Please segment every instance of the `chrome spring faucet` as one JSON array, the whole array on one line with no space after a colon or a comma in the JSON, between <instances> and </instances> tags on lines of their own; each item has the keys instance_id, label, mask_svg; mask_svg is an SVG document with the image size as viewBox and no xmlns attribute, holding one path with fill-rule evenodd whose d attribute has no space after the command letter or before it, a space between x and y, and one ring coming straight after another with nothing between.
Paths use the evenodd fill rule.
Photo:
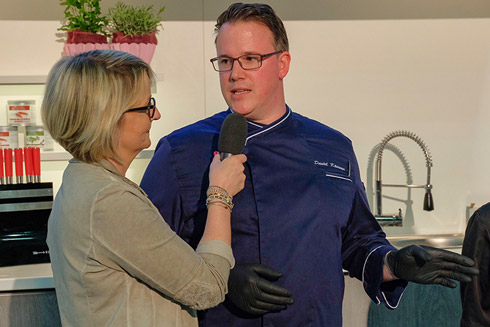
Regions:
<instances>
[{"instance_id":1,"label":"chrome spring faucet","mask_svg":"<svg viewBox=\"0 0 490 327\"><path fill-rule=\"evenodd\" d=\"M401 208L397 214L383 214L382 209L382 188L385 187L425 188L425 192L423 209L427 211L432 211L434 208L433 199L431 191L432 187L430 183L432 160L431 155L428 148L420 137L409 131L394 131L383 138L380 144L375 165L376 187L376 206L375 219L383 226L401 226L403 218ZM427 171L427 183L423 185L407 184L409 185L397 184L383 184L381 178L381 165L384 148L389 141L397 137L406 137L416 142L422 149L425 155Z\"/></svg>"}]
</instances>

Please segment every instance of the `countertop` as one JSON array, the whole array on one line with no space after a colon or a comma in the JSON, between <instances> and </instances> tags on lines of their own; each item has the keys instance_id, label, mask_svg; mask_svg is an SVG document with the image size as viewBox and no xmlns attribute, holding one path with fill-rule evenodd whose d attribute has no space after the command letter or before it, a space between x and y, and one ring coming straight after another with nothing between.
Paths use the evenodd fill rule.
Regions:
<instances>
[{"instance_id":1,"label":"countertop","mask_svg":"<svg viewBox=\"0 0 490 327\"><path fill-rule=\"evenodd\" d=\"M42 264L20 265L16 266L0 267L0 292L10 291L25 290L50 289L54 287L53 275L50 263L40 263Z\"/></svg>"},{"instance_id":2,"label":"countertop","mask_svg":"<svg viewBox=\"0 0 490 327\"><path fill-rule=\"evenodd\" d=\"M20 265L16 266L0 267L0 292L23 290L54 289L54 284L53 275L50 263L41 263L43 264ZM387 237L390 242L396 243L395 240L403 240L409 243L413 243L417 244L422 240L429 240L438 241L448 239L452 239L456 236L462 239L460 235L454 235L416 235L401 237ZM461 254L461 246L457 246L455 247L447 248L447 250ZM443 244L439 244L426 244L429 245L444 248ZM408 244L402 244L405 246Z\"/></svg>"}]
</instances>

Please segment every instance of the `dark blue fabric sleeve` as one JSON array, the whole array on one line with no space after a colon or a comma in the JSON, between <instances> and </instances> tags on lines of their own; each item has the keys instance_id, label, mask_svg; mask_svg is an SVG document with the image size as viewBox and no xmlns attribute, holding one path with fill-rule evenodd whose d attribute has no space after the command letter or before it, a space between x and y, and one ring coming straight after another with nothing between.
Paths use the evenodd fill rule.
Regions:
<instances>
[{"instance_id":1,"label":"dark blue fabric sleeve","mask_svg":"<svg viewBox=\"0 0 490 327\"><path fill-rule=\"evenodd\" d=\"M408 282L404 280L396 280L389 282L383 282L383 267L385 254L394 249L392 246L380 246L372 251L365 261L363 272L363 279L362 279L364 288L369 297L377 304L383 303L388 309L395 309L398 305L402 295Z\"/></svg>"},{"instance_id":2,"label":"dark blue fabric sleeve","mask_svg":"<svg viewBox=\"0 0 490 327\"><path fill-rule=\"evenodd\" d=\"M396 250L388 241L384 233L370 210L364 187L361 181L357 162L354 153L351 158L352 172L352 177L356 189L349 221L343 233L343 243L342 247L343 267L349 271L350 276L355 277L362 281L365 290L368 296L377 304L384 303L386 307L391 309L395 309L408 282L401 280L383 283L383 272L384 256L391 250Z\"/></svg>"},{"instance_id":3,"label":"dark blue fabric sleeve","mask_svg":"<svg viewBox=\"0 0 490 327\"><path fill-rule=\"evenodd\" d=\"M158 209L161 215L174 231L178 234L184 223L182 215L182 211L180 189L175 171L171 148L166 138L162 138L159 142L153 156L145 172L141 182L142 189L147 193L149 198Z\"/></svg>"}]
</instances>

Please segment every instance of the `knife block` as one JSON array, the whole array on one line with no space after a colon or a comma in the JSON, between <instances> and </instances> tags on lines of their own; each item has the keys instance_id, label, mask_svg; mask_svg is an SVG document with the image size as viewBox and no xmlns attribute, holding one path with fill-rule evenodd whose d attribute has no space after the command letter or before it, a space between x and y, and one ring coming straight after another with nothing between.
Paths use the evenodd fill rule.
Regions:
<instances>
[{"instance_id":1,"label":"knife block","mask_svg":"<svg viewBox=\"0 0 490 327\"><path fill-rule=\"evenodd\" d=\"M49 251L46 243L47 229L47 222L52 209L53 199L53 185L50 181L41 183L0 185L0 266L7 266L50 262L49 255Z\"/></svg>"}]
</instances>

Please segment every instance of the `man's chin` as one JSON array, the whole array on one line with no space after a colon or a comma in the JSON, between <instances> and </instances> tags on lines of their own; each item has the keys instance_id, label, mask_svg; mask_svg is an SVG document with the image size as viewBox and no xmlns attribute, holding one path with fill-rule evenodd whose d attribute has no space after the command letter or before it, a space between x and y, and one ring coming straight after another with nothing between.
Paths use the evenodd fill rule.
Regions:
<instances>
[{"instance_id":1,"label":"man's chin","mask_svg":"<svg viewBox=\"0 0 490 327\"><path fill-rule=\"evenodd\" d=\"M234 106L230 106L230 107L232 111L241 115L244 115L246 117L251 114L251 110L250 109L237 106L233 107Z\"/></svg>"}]
</instances>

